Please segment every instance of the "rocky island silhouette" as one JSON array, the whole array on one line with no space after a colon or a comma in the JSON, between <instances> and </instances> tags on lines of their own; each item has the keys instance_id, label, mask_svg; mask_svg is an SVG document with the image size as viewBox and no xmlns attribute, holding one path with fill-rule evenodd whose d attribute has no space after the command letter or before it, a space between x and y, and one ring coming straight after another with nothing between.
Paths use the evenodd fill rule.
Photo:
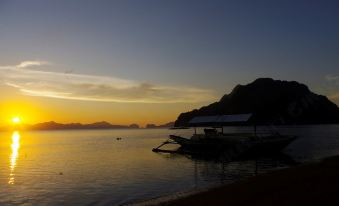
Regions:
<instances>
[{"instance_id":1,"label":"rocky island silhouette","mask_svg":"<svg viewBox=\"0 0 339 206\"><path fill-rule=\"evenodd\" d=\"M175 122L175 127L187 126L189 121L196 116L202 116L226 114L254 113L250 121L251 123L262 124L274 124L278 125L299 124L324 124L339 123L339 109L337 105L332 102L325 96L313 93L306 85L293 81L286 81L276 80L269 78L260 78L247 85L237 85L230 94L225 94L219 101L189 112L181 113Z\"/></svg>"}]
</instances>

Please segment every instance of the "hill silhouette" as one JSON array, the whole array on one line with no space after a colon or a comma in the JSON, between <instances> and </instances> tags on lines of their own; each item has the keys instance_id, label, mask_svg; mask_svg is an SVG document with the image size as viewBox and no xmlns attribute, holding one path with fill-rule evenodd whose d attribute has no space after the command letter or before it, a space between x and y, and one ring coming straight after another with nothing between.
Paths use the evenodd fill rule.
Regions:
<instances>
[{"instance_id":1,"label":"hill silhouette","mask_svg":"<svg viewBox=\"0 0 339 206\"><path fill-rule=\"evenodd\" d=\"M187 126L188 122L194 117L199 116L225 114L230 114L253 113L250 123L265 124L318 124L339 123L339 109L337 105L333 103L324 96L316 94L310 91L306 85L293 81L288 81L274 80L270 78L260 78L249 84L245 85L237 85L230 94L224 95L219 101L192 111L180 114L175 122L175 126Z\"/></svg>"}]
</instances>

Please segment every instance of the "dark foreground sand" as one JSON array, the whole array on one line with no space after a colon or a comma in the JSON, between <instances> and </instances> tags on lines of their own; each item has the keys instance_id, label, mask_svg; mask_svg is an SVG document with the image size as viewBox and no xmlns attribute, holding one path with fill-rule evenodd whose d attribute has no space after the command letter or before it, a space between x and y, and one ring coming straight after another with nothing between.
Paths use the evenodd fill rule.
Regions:
<instances>
[{"instance_id":1,"label":"dark foreground sand","mask_svg":"<svg viewBox=\"0 0 339 206\"><path fill-rule=\"evenodd\" d=\"M215 188L207 191L156 204L161 205L172 206L191 205L225 205L229 206L242 205L256 205L265 206L270 205L279 206L284 205L288 206L295 205L315 205L319 206L330 205L339 206L339 156L326 159L320 162L282 170L257 176L240 182Z\"/></svg>"}]
</instances>

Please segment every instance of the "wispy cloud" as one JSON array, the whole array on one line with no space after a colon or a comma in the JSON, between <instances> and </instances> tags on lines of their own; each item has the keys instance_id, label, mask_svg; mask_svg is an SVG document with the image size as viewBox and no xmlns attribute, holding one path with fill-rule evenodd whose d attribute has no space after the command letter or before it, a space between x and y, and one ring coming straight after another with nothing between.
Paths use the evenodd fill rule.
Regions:
<instances>
[{"instance_id":1,"label":"wispy cloud","mask_svg":"<svg viewBox=\"0 0 339 206\"><path fill-rule=\"evenodd\" d=\"M339 75L329 75L331 74L325 76L326 81L327 79L328 84L328 88L330 95L328 95L328 98L335 102L338 106L339 100L339 91L338 93L339 87Z\"/></svg>"},{"instance_id":2,"label":"wispy cloud","mask_svg":"<svg viewBox=\"0 0 339 206\"><path fill-rule=\"evenodd\" d=\"M24 68L32 66L37 66L48 65L51 63L44 61L23 61L25 62L21 62L21 63L15 66L18 68Z\"/></svg>"},{"instance_id":3,"label":"wispy cloud","mask_svg":"<svg viewBox=\"0 0 339 206\"><path fill-rule=\"evenodd\" d=\"M334 94L333 94L329 96L330 99L335 101L338 100L339 100L339 92Z\"/></svg>"},{"instance_id":4,"label":"wispy cloud","mask_svg":"<svg viewBox=\"0 0 339 206\"><path fill-rule=\"evenodd\" d=\"M339 81L339 76L337 75L326 75L325 78L327 81Z\"/></svg>"},{"instance_id":5,"label":"wispy cloud","mask_svg":"<svg viewBox=\"0 0 339 206\"><path fill-rule=\"evenodd\" d=\"M16 88L26 95L66 99L111 102L129 102L152 103L177 103L210 101L215 99L213 92L209 90L183 86L172 86L158 85L146 82L140 82L113 77L97 76L78 74L71 74L30 69L29 67L46 65L48 62L32 61L26 61L14 66L0 66L0 75L3 84Z\"/></svg>"}]
</instances>

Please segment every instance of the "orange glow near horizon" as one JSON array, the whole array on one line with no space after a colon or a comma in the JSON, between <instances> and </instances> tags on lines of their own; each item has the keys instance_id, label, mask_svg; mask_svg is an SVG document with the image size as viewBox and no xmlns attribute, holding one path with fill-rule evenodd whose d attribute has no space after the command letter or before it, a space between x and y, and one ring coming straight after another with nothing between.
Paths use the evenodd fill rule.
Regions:
<instances>
[{"instance_id":1,"label":"orange glow near horizon","mask_svg":"<svg viewBox=\"0 0 339 206\"><path fill-rule=\"evenodd\" d=\"M10 128L13 126L22 126L35 124L45 122L53 121L64 124L71 123L81 123L86 124L95 122L106 121L112 124L121 125L129 125L135 123L142 127L148 124L154 124L158 125L167 123L176 120L176 119L180 113L189 111L195 108L201 107L204 103L184 104L186 103L172 104L154 104L132 103L122 103L100 102L73 100L69 100L30 96L24 95L20 93L16 93L12 88L2 88L0 85L0 90L3 94L0 103L0 128ZM20 124L14 124L13 117L20 117Z\"/></svg>"},{"instance_id":2,"label":"orange glow near horizon","mask_svg":"<svg viewBox=\"0 0 339 206\"><path fill-rule=\"evenodd\" d=\"M152 104L122 103L116 103L94 102L86 101L64 100L48 98L44 98L16 95L18 96L4 98L0 103L0 127L10 127L15 125L30 125L44 122L53 121L60 123L74 123L74 122L86 124L95 122L106 121L112 124L123 125L129 125L135 123L142 127L143 127L147 124L154 124L158 125L167 123L175 120L181 112L186 112L201 106L200 104L194 104L190 105L184 104ZM21 120L19 124L14 123L18 120L13 121L13 117L17 117Z\"/></svg>"},{"instance_id":3,"label":"orange glow near horizon","mask_svg":"<svg viewBox=\"0 0 339 206\"><path fill-rule=\"evenodd\" d=\"M81 102L67 101L58 102L57 99L55 104L49 99L49 104L33 103L23 101L19 102L0 102L0 126L4 127L16 125L36 124L38 123L52 121L65 124L74 122L86 124L95 122L106 121L112 124L123 125L129 125L135 123L143 127L147 124L164 124L175 120L181 111L188 111L189 109L177 107L179 105L173 105L169 108L164 105L159 104L155 105L151 104L110 104L104 103L99 107L93 105L93 102Z\"/></svg>"},{"instance_id":4,"label":"orange glow near horizon","mask_svg":"<svg viewBox=\"0 0 339 206\"><path fill-rule=\"evenodd\" d=\"M0 104L0 114L1 112L0 120L0 125L16 125L25 123L29 122L38 121L38 117L40 120L40 115L36 115L35 110L36 110L32 103L23 99L16 99L18 100L13 100L1 101Z\"/></svg>"}]
</instances>

